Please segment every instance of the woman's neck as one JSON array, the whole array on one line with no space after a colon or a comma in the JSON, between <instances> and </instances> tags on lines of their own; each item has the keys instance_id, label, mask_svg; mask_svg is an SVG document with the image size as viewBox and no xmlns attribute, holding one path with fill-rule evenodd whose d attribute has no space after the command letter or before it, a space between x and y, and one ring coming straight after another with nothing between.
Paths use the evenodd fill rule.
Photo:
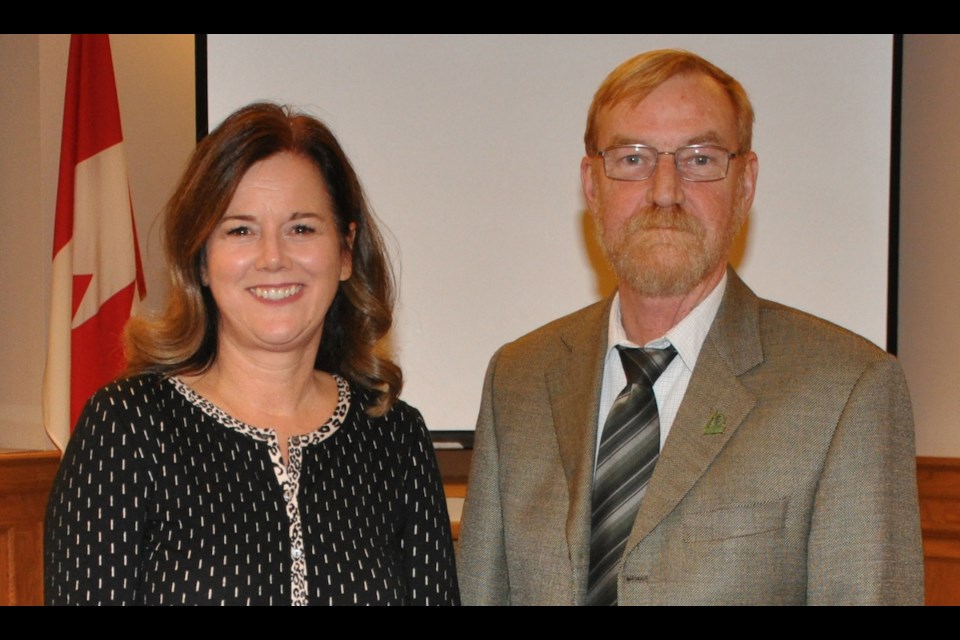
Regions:
<instances>
[{"instance_id":1,"label":"woman's neck","mask_svg":"<svg viewBox=\"0 0 960 640\"><path fill-rule=\"evenodd\" d=\"M337 397L337 383L331 375L314 369L314 361L296 353L252 353L235 349L228 345L221 344L217 359L204 374L193 376L182 376L182 380L202 396L242 422L276 432L284 459L288 460L288 440L291 436L309 433L324 423L336 407Z\"/></svg>"}]
</instances>

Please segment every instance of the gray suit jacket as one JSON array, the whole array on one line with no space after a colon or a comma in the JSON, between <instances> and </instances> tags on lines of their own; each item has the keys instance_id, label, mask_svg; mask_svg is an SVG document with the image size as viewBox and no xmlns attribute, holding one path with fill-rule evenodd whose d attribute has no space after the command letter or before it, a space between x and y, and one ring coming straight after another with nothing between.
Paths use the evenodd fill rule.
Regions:
<instances>
[{"instance_id":1,"label":"gray suit jacket","mask_svg":"<svg viewBox=\"0 0 960 640\"><path fill-rule=\"evenodd\" d=\"M917 499L912 413L904 378L896 360L858 336L799 311L759 299L730 271L727 289L633 526L618 578L620 604L760 604L923 603L923 573ZM589 563L590 509L599 398L609 310L609 299L554 322L498 350L489 365L477 429L473 465L462 523L460 577L463 599L466 604L583 604Z\"/></svg>"}]
</instances>

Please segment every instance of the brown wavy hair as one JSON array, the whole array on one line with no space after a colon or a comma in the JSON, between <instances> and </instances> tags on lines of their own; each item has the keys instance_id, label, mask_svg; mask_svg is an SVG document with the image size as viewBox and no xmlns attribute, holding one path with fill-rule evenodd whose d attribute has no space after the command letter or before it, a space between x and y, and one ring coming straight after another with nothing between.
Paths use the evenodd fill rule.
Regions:
<instances>
[{"instance_id":1,"label":"brown wavy hair","mask_svg":"<svg viewBox=\"0 0 960 640\"><path fill-rule=\"evenodd\" d=\"M383 349L383 339L391 327L395 285L384 243L355 171L332 132L315 118L272 103L255 103L237 110L199 143L163 215L164 248L169 277L169 292L165 310L156 318L132 318L125 334L126 375L153 373L165 375L198 374L208 369L217 358L219 313L209 289L201 284L201 273L206 243L226 210L242 177L255 163L282 152L296 153L314 162L323 177L334 207L342 247L352 253L352 276L340 284L324 322L321 342L314 368L343 375L349 382L379 391L379 400L370 410L371 415L382 415L392 406L402 388L402 372ZM352 250L346 244L351 223L357 226Z\"/></svg>"},{"instance_id":2,"label":"brown wavy hair","mask_svg":"<svg viewBox=\"0 0 960 640\"><path fill-rule=\"evenodd\" d=\"M608 75L596 92L589 110L584 138L586 152L589 157L598 153L596 137L596 121L600 113L625 100L630 100L637 104L664 82L677 75L698 73L706 75L720 84L731 100L737 120L738 132L738 153L751 152L754 111L745 89L737 80L715 65L694 53L678 49L663 49L649 51L630 58L621 64Z\"/></svg>"}]
</instances>

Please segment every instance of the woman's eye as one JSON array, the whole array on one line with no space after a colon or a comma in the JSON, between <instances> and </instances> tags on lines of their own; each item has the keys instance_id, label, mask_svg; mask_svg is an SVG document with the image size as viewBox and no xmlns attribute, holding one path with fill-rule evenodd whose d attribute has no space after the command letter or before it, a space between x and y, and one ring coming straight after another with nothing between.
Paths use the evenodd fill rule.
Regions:
<instances>
[{"instance_id":1,"label":"woman's eye","mask_svg":"<svg viewBox=\"0 0 960 640\"><path fill-rule=\"evenodd\" d=\"M314 233L316 230L313 226L305 224L297 224L292 228L292 232L296 235L306 235Z\"/></svg>"},{"instance_id":2,"label":"woman's eye","mask_svg":"<svg viewBox=\"0 0 960 640\"><path fill-rule=\"evenodd\" d=\"M251 232L250 228L246 226L236 226L228 229L226 233L229 236L248 236Z\"/></svg>"}]
</instances>

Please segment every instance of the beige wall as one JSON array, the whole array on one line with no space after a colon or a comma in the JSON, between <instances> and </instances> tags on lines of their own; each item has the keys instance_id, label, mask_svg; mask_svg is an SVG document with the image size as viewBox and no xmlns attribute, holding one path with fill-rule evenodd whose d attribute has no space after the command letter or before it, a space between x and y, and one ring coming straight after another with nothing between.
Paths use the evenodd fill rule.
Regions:
<instances>
[{"instance_id":1,"label":"beige wall","mask_svg":"<svg viewBox=\"0 0 960 640\"><path fill-rule=\"evenodd\" d=\"M46 342L52 236L69 36L61 34L0 34L0 141L0 218L4 226L0 238L0 293L4 302L0 323L0 430L0 448L48 449L52 447L43 430L40 397ZM162 297L162 263L158 246L159 234L153 223L193 147L195 126L193 36L112 34L111 38L133 201L148 278L147 307L156 306Z\"/></svg>"},{"instance_id":2,"label":"beige wall","mask_svg":"<svg viewBox=\"0 0 960 640\"><path fill-rule=\"evenodd\" d=\"M960 102L960 36L905 35L904 43L902 122L899 341L899 354L910 385L916 421L918 455L960 457L960 283L960 162L956 159L960 143L960 119L957 107Z\"/></svg>"},{"instance_id":3,"label":"beige wall","mask_svg":"<svg viewBox=\"0 0 960 640\"><path fill-rule=\"evenodd\" d=\"M953 145L960 147L960 123L955 106L960 100L960 36L909 36L905 36L901 216L900 355L911 387L917 423L918 454L960 458L960 329L960 166L955 162ZM0 218L4 222L0 240L0 299L4 300L0 331L0 448L51 448L41 425L40 390L46 347L46 319L49 303L50 251L68 41L67 35L0 35L0 186ZM194 144L193 38L189 35L113 35L112 40L132 190L148 275L148 306L156 306L162 298L158 232L153 223Z\"/></svg>"},{"instance_id":4,"label":"beige wall","mask_svg":"<svg viewBox=\"0 0 960 640\"><path fill-rule=\"evenodd\" d=\"M52 216L43 215L41 203L40 87L39 83L40 51L37 35L0 35L0 133L0 219L4 228L0 238L0 296L3 302L0 318L0 426L0 447L49 448L49 444L40 425L39 394L46 348L44 331L49 287L50 235L48 229Z\"/></svg>"}]
</instances>

